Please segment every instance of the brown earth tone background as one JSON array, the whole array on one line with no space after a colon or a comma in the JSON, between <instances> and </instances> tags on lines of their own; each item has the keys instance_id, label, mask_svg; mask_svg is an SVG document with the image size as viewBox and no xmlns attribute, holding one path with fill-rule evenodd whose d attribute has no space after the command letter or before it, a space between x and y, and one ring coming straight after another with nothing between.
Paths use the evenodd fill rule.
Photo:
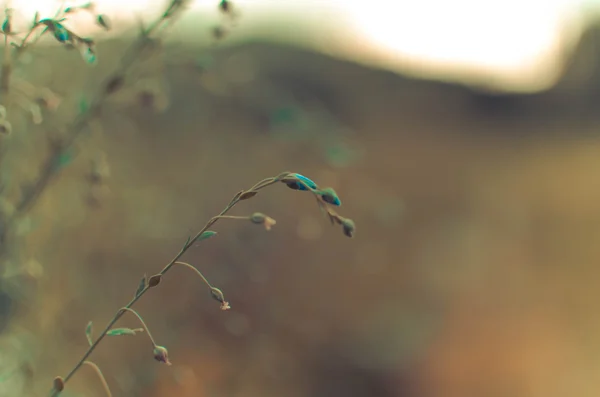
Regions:
<instances>
[{"instance_id":1,"label":"brown earth tone background","mask_svg":"<svg viewBox=\"0 0 600 397\"><path fill-rule=\"evenodd\" d=\"M528 397L597 396L600 391L600 148L598 34L592 28L570 60L560 83L548 92L523 96L485 94L457 85L408 79L297 49L258 42L217 50L172 46L165 49L166 66L151 60L132 77L136 88L118 95L104 110L101 120L80 143L80 152L45 193L23 225L24 241L17 258L4 263L1 356L15 368L3 373L4 395L44 395L55 375L65 375L87 347L84 329L90 319L98 331L131 297L141 276L159 271L195 231L224 206L235 192L261 179L290 169L336 189L342 200L341 213L356 220L357 234L351 241L323 217L309 195L277 185L235 208L236 216L261 211L278 220L271 232L249 223L223 222L215 226L218 236L193 248L184 258L202 270L212 283L224 291L233 309L222 313L202 283L183 268L176 268L137 305L158 343L168 347L174 366L168 367L154 361L146 335L106 339L92 357L104 372L115 396L180 397L225 396ZM37 84L48 85L66 97L60 112L43 125L14 131L4 171L20 182L35 176L44 157L44 136L52 125L59 125L99 78L117 61L123 45L110 42L100 47L101 63L90 72L73 53L53 49L43 63L31 63L27 72ZM66 396L101 396L102 390L92 371L84 367L68 385ZM105 185L92 191L86 178L92 160L105 158L111 174ZM139 327L132 317L125 316L121 326Z\"/></svg>"}]
</instances>

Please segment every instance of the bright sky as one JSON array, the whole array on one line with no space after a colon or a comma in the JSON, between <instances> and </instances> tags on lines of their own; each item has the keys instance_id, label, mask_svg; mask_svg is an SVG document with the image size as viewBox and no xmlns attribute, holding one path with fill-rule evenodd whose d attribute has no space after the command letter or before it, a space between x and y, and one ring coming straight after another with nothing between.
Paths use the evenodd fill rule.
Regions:
<instances>
[{"instance_id":1,"label":"bright sky","mask_svg":"<svg viewBox=\"0 0 600 397\"><path fill-rule=\"evenodd\" d=\"M573 40L578 34L576 22L580 19L583 4L600 4L600 0L237 0L233 0L244 16L240 24L245 34L252 35L257 31L261 37L278 34L276 29L281 29L281 20L289 22L288 33L282 35L286 40L300 42L332 54L391 69L427 76L474 80L485 85L506 87L518 90L534 90L549 85L557 75L556 59L565 41ZM96 0L100 10L117 19L128 19L135 13L159 9L165 0ZM36 9L47 15L54 11L57 3L52 0L13 0L13 4L23 12L32 15ZM201 11L214 13L218 0L195 0L192 13ZM190 24L191 28L197 28L197 24Z\"/></svg>"}]
</instances>

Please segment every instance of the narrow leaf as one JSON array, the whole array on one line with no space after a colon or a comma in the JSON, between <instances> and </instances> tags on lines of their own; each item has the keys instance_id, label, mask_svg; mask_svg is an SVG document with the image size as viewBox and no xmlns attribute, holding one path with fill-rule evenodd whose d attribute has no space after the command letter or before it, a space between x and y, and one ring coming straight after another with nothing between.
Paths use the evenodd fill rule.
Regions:
<instances>
[{"instance_id":1,"label":"narrow leaf","mask_svg":"<svg viewBox=\"0 0 600 397\"><path fill-rule=\"evenodd\" d=\"M197 240L198 241L205 240L212 237L217 234L217 232L211 231L204 231Z\"/></svg>"},{"instance_id":2,"label":"narrow leaf","mask_svg":"<svg viewBox=\"0 0 600 397\"><path fill-rule=\"evenodd\" d=\"M133 329L127 328L115 328L110 330L105 334L108 336L113 336L132 335L136 335L137 332L143 332L142 328Z\"/></svg>"},{"instance_id":3,"label":"narrow leaf","mask_svg":"<svg viewBox=\"0 0 600 397\"><path fill-rule=\"evenodd\" d=\"M93 345L93 326L92 321L89 321L86 327L85 331L86 337L90 346Z\"/></svg>"},{"instance_id":4,"label":"narrow leaf","mask_svg":"<svg viewBox=\"0 0 600 397\"><path fill-rule=\"evenodd\" d=\"M138 285L135 296L139 296L140 294L145 288L147 284L147 277L145 273Z\"/></svg>"}]
</instances>

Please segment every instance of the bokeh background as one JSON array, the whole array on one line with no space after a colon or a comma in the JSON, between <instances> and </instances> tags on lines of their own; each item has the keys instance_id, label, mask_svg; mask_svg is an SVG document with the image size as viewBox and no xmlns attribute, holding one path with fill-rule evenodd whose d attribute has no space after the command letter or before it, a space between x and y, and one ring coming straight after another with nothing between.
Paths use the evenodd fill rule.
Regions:
<instances>
[{"instance_id":1,"label":"bokeh background","mask_svg":"<svg viewBox=\"0 0 600 397\"><path fill-rule=\"evenodd\" d=\"M168 347L173 367L155 363L146 334L107 338L90 358L101 367L115 396L178 397L226 396L355 397L591 397L600 395L600 92L600 31L594 2L478 1L241 1L233 3L239 14L235 25L218 41L213 28L224 22L215 1L200 1L168 33L166 43L136 65L131 85L111 98L56 178L3 244L0 314L0 396L40 396L47 392L55 375L65 375L88 347L84 330L90 319L99 331L132 296L142 275L159 271L209 218L219 212L237 191L283 171L299 172L336 189L343 202L339 212L357 222L356 236L351 240L329 224L309 195L275 185L235 208L235 216L261 211L278 220L271 232L248 222L222 221L213 227L219 235L192 248L183 259L198 267L225 294L233 309L222 313L202 282L184 268L175 268L136 305L159 344ZM59 109L35 126L24 115L3 141L2 179L18 189L36 178L47 155L47 141L69 123L81 102L118 63L135 30L135 17L151 18L160 12L163 2L132 2L128 5L98 0L98 8L112 18L114 29L103 34L86 15L72 22L73 29L98 38L98 64L90 68L74 53L45 40L26 58L19 75L37 86L50 88L63 98ZM65 396L102 396L103 391L94 373L85 366L68 384ZM56 3L12 2L24 22L38 9L51 15ZM2 195L2 211L9 213L13 195ZM138 328L135 318L126 315L118 325ZM90 183L90 172L102 176L102 183Z\"/></svg>"}]
</instances>

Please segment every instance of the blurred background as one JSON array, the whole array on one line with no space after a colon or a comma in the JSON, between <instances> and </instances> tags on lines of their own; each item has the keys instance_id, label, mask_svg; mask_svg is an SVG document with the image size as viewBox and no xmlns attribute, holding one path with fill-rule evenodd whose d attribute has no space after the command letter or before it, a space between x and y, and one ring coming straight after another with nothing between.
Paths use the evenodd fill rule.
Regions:
<instances>
[{"instance_id":1,"label":"blurred background","mask_svg":"<svg viewBox=\"0 0 600 397\"><path fill-rule=\"evenodd\" d=\"M559 0L454 1L364 0L240 0L232 2L235 20L219 12L217 0L201 0L166 33L164 43L135 66L130 85L110 99L55 179L4 244L0 290L0 396L44 396L56 375L65 376L87 348L84 326L91 320L97 333L132 296L142 275L158 272L180 249L184 242L227 204L235 192L283 171L296 171L338 191L343 203L339 213L356 221L357 233L350 241L321 214L310 195L275 185L235 208L234 215L264 212L278 221L271 232L248 222L223 221L213 227L219 235L192 248L182 259L198 267L231 303L232 311L222 312L203 284L184 268L175 268L136 305L158 343L168 348L173 367L154 362L146 334L106 339L90 358L101 367L115 396L178 397L226 396L353 397L590 397L600 395L600 143L600 3L593 1ZM163 10L163 1L97 1L97 11L109 16L113 29L103 33L88 13L77 14L67 26L98 41L98 63L92 67L48 38L24 58L18 76L37 87L49 87L62 99L59 108L35 126L25 116L13 122L13 133L3 139L2 179L17 187L36 179L47 155L47 138L59 133L118 61L137 30L137 20L151 21ZM27 26L36 10L51 17L59 5L51 1L13 0L16 26ZM103 396L101 384L86 366L68 384L65 396ZM117 323L125 327L140 327L131 315ZM9 211L14 194L3 201L1 211Z\"/></svg>"}]
</instances>

